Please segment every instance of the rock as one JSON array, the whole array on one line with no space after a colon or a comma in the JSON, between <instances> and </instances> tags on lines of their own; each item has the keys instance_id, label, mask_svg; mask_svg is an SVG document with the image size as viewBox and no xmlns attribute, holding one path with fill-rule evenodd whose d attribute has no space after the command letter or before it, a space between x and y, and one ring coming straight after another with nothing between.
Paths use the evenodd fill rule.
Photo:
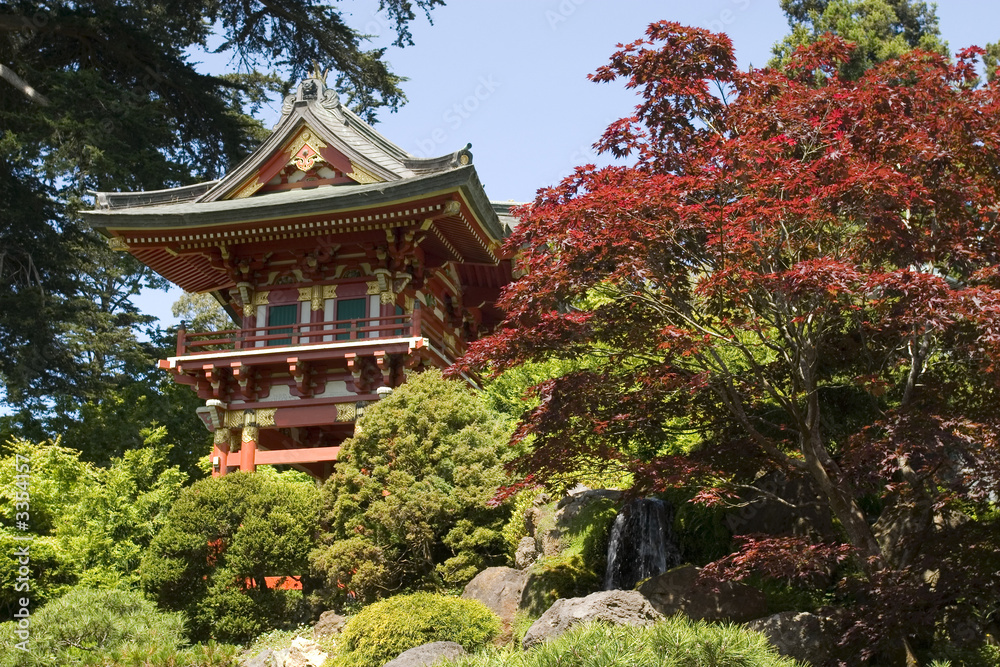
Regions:
<instances>
[{"instance_id":1,"label":"rock","mask_svg":"<svg viewBox=\"0 0 1000 667\"><path fill-rule=\"evenodd\" d=\"M662 617L638 591L600 591L581 598L566 598L557 600L529 629L523 640L522 645L526 649L560 635L576 624L587 621L598 620L617 625L649 625Z\"/></svg>"},{"instance_id":2,"label":"rock","mask_svg":"<svg viewBox=\"0 0 1000 667\"><path fill-rule=\"evenodd\" d=\"M698 582L699 568L692 565L685 565L646 580L638 587L638 591L646 597L657 611L665 615L683 613L694 620L728 620L742 622L760 618L766 614L766 598L761 591L737 582Z\"/></svg>"},{"instance_id":3,"label":"rock","mask_svg":"<svg viewBox=\"0 0 1000 667\"><path fill-rule=\"evenodd\" d=\"M394 659L384 665L384 667L419 667L430 666L441 660L457 658L466 654L465 649L458 643L447 641L439 641L426 644L407 650Z\"/></svg>"},{"instance_id":4,"label":"rock","mask_svg":"<svg viewBox=\"0 0 1000 667\"><path fill-rule=\"evenodd\" d=\"M465 587L462 597L466 599L473 599L481 602L500 617L506 628L510 628L520 604L522 594L528 575L526 571L505 567L491 567L481 572Z\"/></svg>"},{"instance_id":5,"label":"rock","mask_svg":"<svg viewBox=\"0 0 1000 667\"><path fill-rule=\"evenodd\" d=\"M518 547L515 556L515 567L522 570L528 568L537 560L539 553L535 541L533 537L526 536L519 541Z\"/></svg>"},{"instance_id":6,"label":"rock","mask_svg":"<svg viewBox=\"0 0 1000 667\"><path fill-rule=\"evenodd\" d=\"M292 640L290 647L274 654L274 667L321 667L326 660L328 656L316 643L303 637L297 637Z\"/></svg>"},{"instance_id":7,"label":"rock","mask_svg":"<svg viewBox=\"0 0 1000 667\"><path fill-rule=\"evenodd\" d=\"M724 521L733 535L761 533L776 536L792 536L807 537L820 542L827 542L836 539L829 503L823 500L814 482L809 477L802 475L790 478L778 473L770 473L757 480L753 483L764 492L749 496L745 505L738 510L728 513Z\"/></svg>"},{"instance_id":8,"label":"rock","mask_svg":"<svg viewBox=\"0 0 1000 667\"><path fill-rule=\"evenodd\" d=\"M884 556L891 563L909 562L926 541L935 533L953 530L969 520L968 516L957 510L947 509L940 511L935 510L930 498L919 498L915 501L892 496L888 500L877 521L872 528ZM925 578L932 578L935 584L937 575L933 572L925 573Z\"/></svg>"},{"instance_id":9,"label":"rock","mask_svg":"<svg viewBox=\"0 0 1000 667\"><path fill-rule=\"evenodd\" d=\"M582 597L602 589L601 576L586 564L582 556L576 555L568 558L562 557L542 559L527 571L527 577L520 601L519 610L533 617L540 617L557 599Z\"/></svg>"},{"instance_id":10,"label":"rock","mask_svg":"<svg viewBox=\"0 0 1000 667\"><path fill-rule=\"evenodd\" d=\"M270 667L274 664L271 659L273 652L269 649L264 649L254 656L240 663L240 667Z\"/></svg>"},{"instance_id":11,"label":"rock","mask_svg":"<svg viewBox=\"0 0 1000 667\"><path fill-rule=\"evenodd\" d=\"M746 627L764 633L781 655L814 665L826 664L830 659L835 640L830 635L828 628L828 620L815 614L804 612L786 611L749 622Z\"/></svg>"},{"instance_id":12,"label":"rock","mask_svg":"<svg viewBox=\"0 0 1000 667\"><path fill-rule=\"evenodd\" d=\"M313 628L313 636L316 637L339 634L342 630L347 621L346 617L330 610L322 613L318 621Z\"/></svg>"},{"instance_id":13,"label":"rock","mask_svg":"<svg viewBox=\"0 0 1000 667\"><path fill-rule=\"evenodd\" d=\"M617 511L616 502L623 496L621 491L608 489L592 490L582 486L574 489L556 503L532 507L527 525L535 538L540 555L528 570L529 574L522 596L520 610L536 617L545 612L557 598L581 597L603 588L602 582L606 567L606 540ZM535 503L545 499L540 496Z\"/></svg>"},{"instance_id":14,"label":"rock","mask_svg":"<svg viewBox=\"0 0 1000 667\"><path fill-rule=\"evenodd\" d=\"M537 519L535 538L540 551L543 556L550 557L557 555L563 550L563 535L572 526L582 510L592 503L606 499L616 503L622 498L622 492L617 490L605 489L592 490L582 486L577 486L559 500L554 516L550 518L543 516Z\"/></svg>"}]
</instances>

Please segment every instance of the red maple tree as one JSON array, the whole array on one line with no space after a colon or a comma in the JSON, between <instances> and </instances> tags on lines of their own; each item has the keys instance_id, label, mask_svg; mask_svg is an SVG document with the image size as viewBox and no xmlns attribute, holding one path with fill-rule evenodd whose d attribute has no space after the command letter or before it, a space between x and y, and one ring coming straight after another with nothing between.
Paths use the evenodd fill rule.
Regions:
<instances>
[{"instance_id":1,"label":"red maple tree","mask_svg":"<svg viewBox=\"0 0 1000 667\"><path fill-rule=\"evenodd\" d=\"M584 166L519 211L521 222L508 243L525 275L506 289L501 305L508 314L504 328L473 345L460 366L497 373L530 360L587 359L581 368L534 387L541 405L525 414L514 440L531 445L514 470L535 479L555 476L596 460L633 470L640 491L698 484L698 502L725 502L768 470L809 477L825 498L858 570L861 589L844 592L859 611L848 637L863 640L865 658L875 654L886 637L917 648L948 621L996 612L998 596L996 511L1000 478L1000 266L1000 87L978 85L975 47L959 53L954 62L920 51L878 66L854 82L837 75L853 46L831 35L798 51L786 69L738 71L728 37L661 21L650 26L646 38L624 46L591 77L598 82L622 81L642 94L634 115L613 123L595 146L620 159L610 167ZM745 539L736 564L767 563L771 576L810 553L843 554L842 548L800 549L789 559L789 540Z\"/></svg>"}]
</instances>

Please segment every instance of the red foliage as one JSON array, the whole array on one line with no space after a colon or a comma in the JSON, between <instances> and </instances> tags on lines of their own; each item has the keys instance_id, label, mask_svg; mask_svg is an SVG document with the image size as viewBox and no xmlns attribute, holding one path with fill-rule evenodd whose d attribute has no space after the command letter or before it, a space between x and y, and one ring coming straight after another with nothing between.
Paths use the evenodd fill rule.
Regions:
<instances>
[{"instance_id":1,"label":"red foliage","mask_svg":"<svg viewBox=\"0 0 1000 667\"><path fill-rule=\"evenodd\" d=\"M509 315L503 329L473 344L460 365L497 373L530 360L588 357L595 364L535 387L542 404L524 417L514 440L532 444L514 469L539 481L597 461L632 470L644 491L671 486L699 486L699 501L718 503L766 466L808 474L827 499L870 585L918 575L876 540L872 519L858 507L863 494L876 494L887 511L911 502L940 509L960 502L985 513L1000 483L997 414L1000 348L1000 86L976 86L974 60L981 50L965 49L954 63L919 50L876 67L857 81L840 78L836 67L849 56L851 45L831 36L797 52L786 70L737 71L728 37L663 21L650 26L645 38L624 46L592 77L599 82L621 81L642 94L634 113L610 125L596 147L632 162L608 167L584 166L519 211L521 222L506 244L525 276L506 288L500 304ZM810 562L842 558L846 550L756 539L725 564L731 571L755 563L777 573L810 572ZM924 521L911 537L920 545L930 529Z\"/></svg>"},{"instance_id":2,"label":"red foliage","mask_svg":"<svg viewBox=\"0 0 1000 667\"><path fill-rule=\"evenodd\" d=\"M830 577L836 567L852 553L851 547L843 544L813 544L801 537L771 537L764 535L743 535L733 537L738 545L738 551L703 568L701 576L711 580L740 580L755 574L792 583L809 585Z\"/></svg>"}]
</instances>

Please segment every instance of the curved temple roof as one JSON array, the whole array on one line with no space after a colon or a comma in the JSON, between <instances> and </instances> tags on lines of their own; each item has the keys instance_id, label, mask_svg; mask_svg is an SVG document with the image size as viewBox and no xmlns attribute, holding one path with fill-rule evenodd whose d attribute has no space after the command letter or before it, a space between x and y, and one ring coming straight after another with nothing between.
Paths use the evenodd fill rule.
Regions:
<instances>
[{"instance_id":1,"label":"curved temple roof","mask_svg":"<svg viewBox=\"0 0 1000 667\"><path fill-rule=\"evenodd\" d=\"M477 175L468 146L436 158L417 158L390 141L341 104L335 92L327 88L322 76L314 75L301 83L295 93L285 98L281 117L270 136L254 152L219 180L157 191L96 194L96 209L83 212L95 228L109 238L112 248L126 250L186 291L215 291L225 286L226 276L209 266L212 254L257 243L310 244L309 238L363 232L384 237L391 229L419 227L432 233L424 247L441 260L496 266L503 258L499 248L515 223L506 204L490 202Z\"/></svg>"},{"instance_id":2,"label":"curved temple roof","mask_svg":"<svg viewBox=\"0 0 1000 667\"><path fill-rule=\"evenodd\" d=\"M301 83L295 93L284 100L281 117L269 138L241 163L220 180L158 191L112 193L96 192L96 211L107 211L185 202L210 202L252 196L285 168L294 164L306 171L318 164L325 164L333 169L342 184L365 184L397 181L452 170L472 163L471 144L443 156L428 158L415 157L386 138L341 103L334 90L327 88L322 76L314 75Z\"/></svg>"}]
</instances>

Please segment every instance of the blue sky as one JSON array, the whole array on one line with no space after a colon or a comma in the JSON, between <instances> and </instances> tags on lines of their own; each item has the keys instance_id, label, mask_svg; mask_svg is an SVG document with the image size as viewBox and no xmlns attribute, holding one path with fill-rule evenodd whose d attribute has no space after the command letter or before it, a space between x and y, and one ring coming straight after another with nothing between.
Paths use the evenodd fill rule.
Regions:
<instances>
[{"instance_id":1,"label":"blue sky","mask_svg":"<svg viewBox=\"0 0 1000 667\"><path fill-rule=\"evenodd\" d=\"M395 72L410 79L402 85L409 101L397 114L383 114L377 127L384 135L415 155L442 155L472 143L474 162L488 194L495 200L530 201L537 189L556 182L577 165L598 160L590 147L610 121L630 113L638 98L617 84L593 84L585 77L607 61L618 43L638 39L652 20L669 20L726 32L733 41L741 68L766 65L772 45L789 31L777 0L700 0L693 2L634 0L449 0L449 5L434 9L432 26L421 16L412 27L415 45L401 49L390 46L386 57ZM946 0L937 6L941 29L953 52L965 46L1000 40L1000 4L969 0ZM387 20L374 12L378 3L372 0L349 0L344 3L351 26L374 37L374 45L388 45L394 36ZM180 292L144 294L137 302L143 310L159 317L164 326L175 323L169 308ZM219 73L236 66L217 56L204 57L204 70ZM277 120L280 105L276 103L262 117L271 125Z\"/></svg>"}]
</instances>

